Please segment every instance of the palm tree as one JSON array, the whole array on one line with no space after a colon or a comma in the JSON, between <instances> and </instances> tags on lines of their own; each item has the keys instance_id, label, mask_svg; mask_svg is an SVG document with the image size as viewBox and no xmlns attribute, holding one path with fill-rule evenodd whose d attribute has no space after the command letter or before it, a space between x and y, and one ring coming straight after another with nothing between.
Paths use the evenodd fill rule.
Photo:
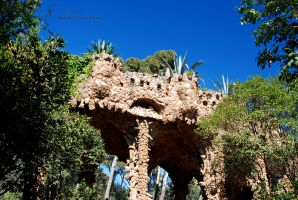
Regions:
<instances>
[{"instance_id":1,"label":"palm tree","mask_svg":"<svg viewBox=\"0 0 298 200\"><path fill-rule=\"evenodd\" d=\"M115 48L110 41L100 40L100 39L96 42L92 42L92 47L87 49L90 55L91 54L96 55L104 52L111 55L117 56L118 55L114 55L116 50Z\"/></svg>"}]
</instances>

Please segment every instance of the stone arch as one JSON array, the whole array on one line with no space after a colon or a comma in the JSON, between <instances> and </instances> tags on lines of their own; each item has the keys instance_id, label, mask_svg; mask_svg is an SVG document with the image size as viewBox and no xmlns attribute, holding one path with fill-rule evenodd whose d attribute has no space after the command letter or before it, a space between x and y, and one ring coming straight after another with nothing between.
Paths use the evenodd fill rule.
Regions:
<instances>
[{"instance_id":1,"label":"stone arch","mask_svg":"<svg viewBox=\"0 0 298 200\"><path fill-rule=\"evenodd\" d=\"M125 140L123 131L118 127L117 127L115 124L107 122L105 126L102 126L101 130L102 134L101 135L105 145L106 152L112 155L117 155L119 159L119 160L124 161L129 157L127 149L128 147L127 143Z\"/></svg>"},{"instance_id":2,"label":"stone arch","mask_svg":"<svg viewBox=\"0 0 298 200\"><path fill-rule=\"evenodd\" d=\"M151 124L151 128L154 144L150 147L150 151L149 155L150 159L149 164L149 171L153 169L155 166L159 165L169 173L169 177L172 179L176 195L176 199L185 199L188 192L188 185L192 178L196 178L199 182L203 181L203 174L201 173L201 169L203 164L203 160L201 156L206 153L204 150L206 146L211 145L199 136L193 133L193 126L182 123L175 123L161 124L156 122Z\"/></svg>"},{"instance_id":3,"label":"stone arch","mask_svg":"<svg viewBox=\"0 0 298 200\"><path fill-rule=\"evenodd\" d=\"M175 187L176 199L185 199L188 191L188 183L194 177L199 181L205 179L208 170L201 171L203 166L208 169L209 155L213 152L204 151L208 146L212 145L208 139L205 139L194 133L195 127L195 121L211 113L221 100L220 96L215 97L214 92L208 91L199 91L199 97L197 90L197 78L190 80L186 78L176 76L172 77L155 75L151 76L140 73L132 72L124 73L120 71L121 63L118 67L118 59L110 59L110 55L101 54L93 67L92 77L86 80L80 89L79 101L75 100L73 106L83 110L87 110L87 114L91 117L91 124L95 127L101 130L101 134L105 143L105 147L108 153L117 155L119 159L126 162L126 167L128 170L127 178L130 182L130 190L129 194L131 200L137 199L146 200L151 199L147 189L148 175L148 170L154 166L159 165L169 172L169 176L173 181ZM206 180L205 186L207 195L209 185ZM203 105L203 100L207 102L206 106ZM214 100L214 106L211 105Z\"/></svg>"}]
</instances>

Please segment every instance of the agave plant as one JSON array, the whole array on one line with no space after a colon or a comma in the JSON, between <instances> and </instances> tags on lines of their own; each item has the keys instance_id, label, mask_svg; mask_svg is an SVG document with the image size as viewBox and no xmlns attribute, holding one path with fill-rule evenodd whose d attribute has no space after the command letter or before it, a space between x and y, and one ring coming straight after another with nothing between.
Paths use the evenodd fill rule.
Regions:
<instances>
[{"instance_id":1,"label":"agave plant","mask_svg":"<svg viewBox=\"0 0 298 200\"><path fill-rule=\"evenodd\" d=\"M228 76L226 76L226 79L222 73L222 82L217 79L216 85L215 83L211 81L211 82L218 92L220 92L226 95L228 95L229 94L230 86L231 85L229 81Z\"/></svg>"},{"instance_id":2,"label":"agave plant","mask_svg":"<svg viewBox=\"0 0 298 200\"><path fill-rule=\"evenodd\" d=\"M186 52L182 60L182 57L180 56L176 56L178 55L174 52L174 64L172 67L166 59L162 58L167 67L168 68L169 68L171 75L175 74L182 75L187 72L191 70L193 70L200 65L204 63L203 61L198 61L196 62L190 67L187 65L186 60L187 53Z\"/></svg>"},{"instance_id":3,"label":"agave plant","mask_svg":"<svg viewBox=\"0 0 298 200\"><path fill-rule=\"evenodd\" d=\"M96 42L92 42L92 47L87 49L89 53L94 55L99 54L103 52L108 53L106 54L114 55L116 50L115 48L110 41L100 40L100 39Z\"/></svg>"}]
</instances>

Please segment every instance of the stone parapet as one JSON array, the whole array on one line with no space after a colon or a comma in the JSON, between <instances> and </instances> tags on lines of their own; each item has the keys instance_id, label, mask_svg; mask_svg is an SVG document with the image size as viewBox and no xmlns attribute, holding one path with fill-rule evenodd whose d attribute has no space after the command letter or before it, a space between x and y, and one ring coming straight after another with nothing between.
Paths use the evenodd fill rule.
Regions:
<instances>
[{"instance_id":1,"label":"stone parapet","mask_svg":"<svg viewBox=\"0 0 298 200\"><path fill-rule=\"evenodd\" d=\"M78 103L80 108L86 107L90 110L101 109L105 108L112 111L119 111L123 113L128 113L134 116L138 116L162 121L165 123L170 122L174 122L178 120L184 121L188 124L194 124L200 118L210 114L223 98L223 94L212 91L201 91L199 89L196 77L180 76L176 74L173 76L162 76L133 72L129 72L123 73L120 71L121 67L121 63L118 59L106 54L100 54L95 62L91 76L79 87L80 94L78 99L73 99L73 107Z\"/></svg>"}]
</instances>

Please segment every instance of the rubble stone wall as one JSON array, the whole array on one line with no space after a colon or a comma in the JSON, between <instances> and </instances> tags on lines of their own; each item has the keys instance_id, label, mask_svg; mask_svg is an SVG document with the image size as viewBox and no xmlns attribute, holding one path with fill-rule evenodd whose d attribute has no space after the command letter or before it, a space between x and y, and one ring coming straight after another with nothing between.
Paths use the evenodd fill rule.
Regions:
<instances>
[{"instance_id":1,"label":"rubble stone wall","mask_svg":"<svg viewBox=\"0 0 298 200\"><path fill-rule=\"evenodd\" d=\"M188 182L194 177L198 180L200 185L203 189L205 198L217 200L228 199L237 199L237 193L247 186L252 191L257 191L257 183L264 179L268 190L268 180L266 180L266 166L262 165L262 159L260 159L258 172L254 178L248 179L236 186L230 185L225 176L223 149L213 144L211 140L205 139L193 132L196 127L195 122L205 116L209 115L224 98L223 94L212 91L202 91L198 86L196 77L181 76L177 75L171 76L167 74L163 76L153 75L134 72L121 73L121 63L118 59L104 53L99 55L95 62L91 76L79 86L79 96L73 98L71 103L74 108L84 109L92 117L91 124L100 129L108 153L115 154L122 160L126 161L128 173L126 177L130 182L130 199L147 200L151 198L147 190L148 176L149 170L159 165L169 172L169 176L173 180L176 199L182 200L186 198Z\"/></svg>"},{"instance_id":2,"label":"rubble stone wall","mask_svg":"<svg viewBox=\"0 0 298 200\"><path fill-rule=\"evenodd\" d=\"M87 81L83 83L79 89L81 95L79 99L73 99L73 103L75 107L78 101L81 108L88 106L89 110L93 110L98 106L113 111L119 111L123 113L127 112L134 116L139 116L163 121L165 123L170 122L174 122L179 119L189 124L194 124L198 119L207 115L212 111L223 98L223 94L210 91L199 91L196 77L180 76L176 74L173 76L162 76L131 72L121 73L121 64L119 60L107 54L101 54L96 62L95 62L91 76Z\"/></svg>"}]
</instances>

